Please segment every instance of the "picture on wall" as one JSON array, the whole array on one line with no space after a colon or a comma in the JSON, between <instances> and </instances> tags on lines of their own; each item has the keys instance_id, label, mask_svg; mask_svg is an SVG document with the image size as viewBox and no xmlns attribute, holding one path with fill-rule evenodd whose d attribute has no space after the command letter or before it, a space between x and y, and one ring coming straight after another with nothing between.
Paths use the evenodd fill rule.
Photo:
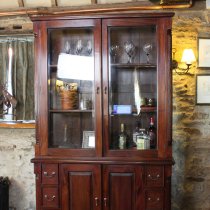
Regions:
<instances>
[{"instance_id":1,"label":"picture on wall","mask_svg":"<svg viewBox=\"0 0 210 210\"><path fill-rule=\"evenodd\" d=\"M210 38L198 38L198 67L202 67L200 68L206 67L210 67Z\"/></svg>"},{"instance_id":2,"label":"picture on wall","mask_svg":"<svg viewBox=\"0 0 210 210\"><path fill-rule=\"evenodd\" d=\"M210 74L206 75L208 74L200 74L196 75L196 104L199 105L210 105Z\"/></svg>"}]
</instances>

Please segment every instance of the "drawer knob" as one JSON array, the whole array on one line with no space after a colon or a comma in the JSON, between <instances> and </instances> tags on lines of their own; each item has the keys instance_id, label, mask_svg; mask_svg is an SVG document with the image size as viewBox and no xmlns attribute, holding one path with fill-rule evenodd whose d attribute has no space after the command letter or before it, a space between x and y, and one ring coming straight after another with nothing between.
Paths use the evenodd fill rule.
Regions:
<instances>
[{"instance_id":1,"label":"drawer knob","mask_svg":"<svg viewBox=\"0 0 210 210\"><path fill-rule=\"evenodd\" d=\"M52 178L57 174L54 172L50 173L52 174L47 174L49 173L45 171L43 173L45 177Z\"/></svg>"},{"instance_id":2,"label":"drawer knob","mask_svg":"<svg viewBox=\"0 0 210 210\"><path fill-rule=\"evenodd\" d=\"M151 197L148 197L148 201L150 201L156 202L157 200L158 203L160 200L159 196L156 200L156 201L155 200L156 199L152 199Z\"/></svg>"},{"instance_id":3,"label":"drawer knob","mask_svg":"<svg viewBox=\"0 0 210 210\"><path fill-rule=\"evenodd\" d=\"M150 174L148 174L148 178L150 178L152 180L157 180L161 177L160 176L158 173L155 177L155 175L153 176Z\"/></svg>"},{"instance_id":4,"label":"drawer knob","mask_svg":"<svg viewBox=\"0 0 210 210\"><path fill-rule=\"evenodd\" d=\"M104 200L104 207L107 207L107 200L108 200L105 196L103 200Z\"/></svg>"},{"instance_id":5,"label":"drawer knob","mask_svg":"<svg viewBox=\"0 0 210 210\"><path fill-rule=\"evenodd\" d=\"M44 195L44 198L48 201L50 202L55 200L56 196L54 195L52 196Z\"/></svg>"},{"instance_id":6,"label":"drawer knob","mask_svg":"<svg viewBox=\"0 0 210 210\"><path fill-rule=\"evenodd\" d=\"M95 206L97 207L99 204L99 198L97 197L95 197Z\"/></svg>"}]
</instances>

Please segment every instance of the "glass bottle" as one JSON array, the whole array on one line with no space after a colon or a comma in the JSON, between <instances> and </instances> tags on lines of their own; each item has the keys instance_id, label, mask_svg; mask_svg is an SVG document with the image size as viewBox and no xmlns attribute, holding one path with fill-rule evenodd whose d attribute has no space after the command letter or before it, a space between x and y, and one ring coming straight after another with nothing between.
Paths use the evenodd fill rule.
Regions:
<instances>
[{"instance_id":1,"label":"glass bottle","mask_svg":"<svg viewBox=\"0 0 210 210\"><path fill-rule=\"evenodd\" d=\"M156 147L156 129L154 125L154 119L152 116L150 119L149 129L148 127L148 133L150 141L150 147L151 149L155 149Z\"/></svg>"},{"instance_id":2,"label":"glass bottle","mask_svg":"<svg viewBox=\"0 0 210 210\"><path fill-rule=\"evenodd\" d=\"M120 126L120 132L118 140L119 138L119 149L126 149L126 145L128 140L128 138L127 134L125 130L125 126L122 122Z\"/></svg>"},{"instance_id":3,"label":"glass bottle","mask_svg":"<svg viewBox=\"0 0 210 210\"><path fill-rule=\"evenodd\" d=\"M136 143L137 145L137 149L140 150L148 149L150 148L150 144L149 137L147 134L145 129L143 128L141 129L139 129L139 135L137 135L137 141L136 139L137 143Z\"/></svg>"},{"instance_id":4,"label":"glass bottle","mask_svg":"<svg viewBox=\"0 0 210 210\"><path fill-rule=\"evenodd\" d=\"M135 128L133 132L133 143L136 144L137 143L136 139L137 141L137 137L139 134L140 122L137 121L135 127Z\"/></svg>"}]
</instances>

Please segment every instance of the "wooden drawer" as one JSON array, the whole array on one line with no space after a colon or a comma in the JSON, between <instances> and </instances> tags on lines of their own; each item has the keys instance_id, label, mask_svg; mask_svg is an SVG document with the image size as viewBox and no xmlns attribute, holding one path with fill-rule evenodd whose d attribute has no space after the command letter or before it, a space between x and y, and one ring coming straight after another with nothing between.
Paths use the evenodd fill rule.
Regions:
<instances>
[{"instance_id":1,"label":"wooden drawer","mask_svg":"<svg viewBox=\"0 0 210 210\"><path fill-rule=\"evenodd\" d=\"M160 166L147 166L145 170L145 180L146 178L145 182L147 187L160 187L164 186L164 167Z\"/></svg>"},{"instance_id":2,"label":"wooden drawer","mask_svg":"<svg viewBox=\"0 0 210 210\"><path fill-rule=\"evenodd\" d=\"M58 188L56 187L43 187L42 190L42 206L45 208L51 207L54 208L58 208L59 206L59 199Z\"/></svg>"},{"instance_id":3,"label":"wooden drawer","mask_svg":"<svg viewBox=\"0 0 210 210\"><path fill-rule=\"evenodd\" d=\"M58 184L58 165L56 164L42 164L42 184Z\"/></svg>"},{"instance_id":4,"label":"wooden drawer","mask_svg":"<svg viewBox=\"0 0 210 210\"><path fill-rule=\"evenodd\" d=\"M163 210L164 208L163 203L164 205L163 199L164 201L164 194L162 190L155 190L151 189L153 190L146 190L145 193L145 206L146 206L145 210Z\"/></svg>"}]
</instances>

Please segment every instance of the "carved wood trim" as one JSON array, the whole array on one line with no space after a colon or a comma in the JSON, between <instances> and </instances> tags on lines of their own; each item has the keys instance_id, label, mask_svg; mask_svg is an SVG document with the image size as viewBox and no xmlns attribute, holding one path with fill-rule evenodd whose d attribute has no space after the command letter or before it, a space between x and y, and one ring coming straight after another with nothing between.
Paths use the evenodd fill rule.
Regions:
<instances>
[{"instance_id":1,"label":"carved wood trim","mask_svg":"<svg viewBox=\"0 0 210 210\"><path fill-rule=\"evenodd\" d=\"M17 128L24 129L22 128L27 129L35 129L35 123L7 123L1 122L0 124L0 128Z\"/></svg>"}]
</instances>

